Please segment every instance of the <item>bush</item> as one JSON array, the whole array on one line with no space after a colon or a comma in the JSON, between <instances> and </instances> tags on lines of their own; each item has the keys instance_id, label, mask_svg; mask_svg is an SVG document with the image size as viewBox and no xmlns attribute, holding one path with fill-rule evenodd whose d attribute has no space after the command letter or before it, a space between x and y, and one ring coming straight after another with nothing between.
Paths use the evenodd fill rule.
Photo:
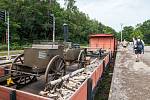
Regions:
<instances>
[{"instance_id":1,"label":"bush","mask_svg":"<svg viewBox=\"0 0 150 100\"><path fill-rule=\"evenodd\" d=\"M11 44L10 49L13 50L18 50L22 49L20 45L16 42L15 42Z\"/></svg>"},{"instance_id":2,"label":"bush","mask_svg":"<svg viewBox=\"0 0 150 100\"><path fill-rule=\"evenodd\" d=\"M5 43L4 45L0 44L0 51L4 51L7 50L7 45Z\"/></svg>"},{"instance_id":3,"label":"bush","mask_svg":"<svg viewBox=\"0 0 150 100\"><path fill-rule=\"evenodd\" d=\"M10 50L21 50L25 48L26 47L31 47L31 45L32 44L28 43L24 45L20 45L16 42L12 43L10 45ZM0 51L7 51L8 45L6 44L0 44Z\"/></svg>"}]
</instances>

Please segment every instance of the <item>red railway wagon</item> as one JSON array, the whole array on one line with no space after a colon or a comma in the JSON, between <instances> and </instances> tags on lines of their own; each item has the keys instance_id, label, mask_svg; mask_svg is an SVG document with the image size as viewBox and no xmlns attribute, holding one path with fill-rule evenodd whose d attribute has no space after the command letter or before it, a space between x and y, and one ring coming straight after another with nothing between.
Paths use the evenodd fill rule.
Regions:
<instances>
[{"instance_id":1,"label":"red railway wagon","mask_svg":"<svg viewBox=\"0 0 150 100\"><path fill-rule=\"evenodd\" d=\"M105 50L108 50L114 52L116 49L117 45L117 41L113 35L114 34L97 34L93 35L90 35L89 38L89 47L92 48L101 48Z\"/></svg>"},{"instance_id":2,"label":"red railway wagon","mask_svg":"<svg viewBox=\"0 0 150 100\"><path fill-rule=\"evenodd\" d=\"M103 62L95 69L89 78L90 79L87 79L77 91L73 94L69 100L91 100L93 99L93 95L96 88L98 84L100 78L101 78L104 71L111 61L113 57L116 52L117 46L117 41L113 35L111 34L97 34L93 35L90 35L89 38L89 49L91 48L93 50L98 48L102 48L104 50L108 50L109 52L105 58L103 58Z\"/></svg>"},{"instance_id":3,"label":"red railway wagon","mask_svg":"<svg viewBox=\"0 0 150 100\"><path fill-rule=\"evenodd\" d=\"M109 63L112 57L112 53L110 52L109 52L102 61L95 69L92 73L89 78L85 80L79 88L74 92L70 98L67 99L70 100L91 100L92 97L93 99L93 93L95 92L93 92L97 86L99 79L101 78L104 71L104 70ZM48 98L37 95L30 93L24 92L19 90L8 88L9 87L0 86L0 100L50 100L52 99Z\"/></svg>"},{"instance_id":4,"label":"red railway wagon","mask_svg":"<svg viewBox=\"0 0 150 100\"><path fill-rule=\"evenodd\" d=\"M70 98L67 99L70 100L90 100L92 99L89 99L93 97L93 93L94 89L97 85L98 82L101 77L105 67L109 64L111 56L112 56L111 53L109 53L98 66L97 66L88 79L86 79L78 89L74 92ZM24 92L19 90L8 88L9 87L0 86L0 100L50 100L52 99L40 96L30 93Z\"/></svg>"},{"instance_id":5,"label":"red railway wagon","mask_svg":"<svg viewBox=\"0 0 150 100\"><path fill-rule=\"evenodd\" d=\"M110 51L102 61L100 65L97 66L97 67L92 73L89 78L85 80L82 84L72 95L68 100L91 100L93 97L93 93L97 85L100 78L101 78L104 71L107 65L109 65L110 62L112 58L114 53L116 52L117 46L117 41L112 34L97 34L95 35L91 35L89 38L89 44L90 48L101 48ZM43 97L29 93L13 89L2 86L0 86L0 100L50 100L50 98ZM2 74L3 76L4 72L3 69L0 69L0 74Z\"/></svg>"}]
</instances>

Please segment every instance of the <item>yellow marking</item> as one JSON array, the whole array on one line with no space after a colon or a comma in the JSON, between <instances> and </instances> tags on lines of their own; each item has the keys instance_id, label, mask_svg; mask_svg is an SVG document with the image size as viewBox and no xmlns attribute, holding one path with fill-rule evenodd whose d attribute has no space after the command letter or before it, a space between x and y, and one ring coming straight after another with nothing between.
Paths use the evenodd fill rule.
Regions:
<instances>
[{"instance_id":1,"label":"yellow marking","mask_svg":"<svg viewBox=\"0 0 150 100\"><path fill-rule=\"evenodd\" d=\"M8 78L7 81L7 85L10 86L11 84L15 84L14 83L12 79L13 78Z\"/></svg>"}]
</instances>

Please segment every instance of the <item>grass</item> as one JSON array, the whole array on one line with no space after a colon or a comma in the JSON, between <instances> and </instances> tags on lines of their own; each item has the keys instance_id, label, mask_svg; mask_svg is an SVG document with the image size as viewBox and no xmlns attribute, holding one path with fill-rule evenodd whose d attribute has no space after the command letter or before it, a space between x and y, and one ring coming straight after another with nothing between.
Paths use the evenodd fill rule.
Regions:
<instances>
[{"instance_id":1,"label":"grass","mask_svg":"<svg viewBox=\"0 0 150 100\"><path fill-rule=\"evenodd\" d=\"M14 51L10 51L10 55L15 55L21 53L23 53L23 50L12 50ZM1 51L0 54L0 56L7 56L8 55L7 51Z\"/></svg>"},{"instance_id":2,"label":"grass","mask_svg":"<svg viewBox=\"0 0 150 100\"><path fill-rule=\"evenodd\" d=\"M80 44L80 47L83 48L90 46L86 43L84 44Z\"/></svg>"},{"instance_id":3,"label":"grass","mask_svg":"<svg viewBox=\"0 0 150 100\"><path fill-rule=\"evenodd\" d=\"M25 46L26 47L31 47L31 44L27 43L29 44L26 44L20 45L16 43L12 43L11 45L10 43L10 50L23 50ZM0 42L0 52L3 51L7 51L8 47L7 44L1 44Z\"/></svg>"},{"instance_id":4,"label":"grass","mask_svg":"<svg viewBox=\"0 0 150 100\"><path fill-rule=\"evenodd\" d=\"M150 46L150 44L145 44L145 46Z\"/></svg>"},{"instance_id":5,"label":"grass","mask_svg":"<svg viewBox=\"0 0 150 100\"><path fill-rule=\"evenodd\" d=\"M11 45L10 43L10 55L17 55L15 54L23 53L23 49L26 47L31 47L31 44L29 43L22 45L20 45L16 43L12 43ZM7 56L8 55L7 50L8 46L7 48L7 44L1 44L0 42L0 56Z\"/></svg>"}]
</instances>

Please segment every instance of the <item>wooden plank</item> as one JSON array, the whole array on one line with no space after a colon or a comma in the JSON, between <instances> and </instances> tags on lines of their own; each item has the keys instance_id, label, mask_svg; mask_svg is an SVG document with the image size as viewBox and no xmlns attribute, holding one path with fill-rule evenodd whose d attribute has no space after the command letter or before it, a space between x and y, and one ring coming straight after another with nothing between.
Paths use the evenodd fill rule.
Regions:
<instances>
[{"instance_id":1,"label":"wooden plank","mask_svg":"<svg viewBox=\"0 0 150 100\"><path fill-rule=\"evenodd\" d=\"M0 100L10 100L10 91L15 90L13 89L2 86L0 86Z\"/></svg>"},{"instance_id":2,"label":"wooden plank","mask_svg":"<svg viewBox=\"0 0 150 100\"><path fill-rule=\"evenodd\" d=\"M76 90L75 93L67 100L87 100L87 80L85 80L83 84L79 87L80 88Z\"/></svg>"},{"instance_id":3,"label":"wooden plank","mask_svg":"<svg viewBox=\"0 0 150 100\"><path fill-rule=\"evenodd\" d=\"M17 100L50 100L52 99L48 98L37 95L30 93L17 90L16 91L16 96Z\"/></svg>"}]
</instances>

